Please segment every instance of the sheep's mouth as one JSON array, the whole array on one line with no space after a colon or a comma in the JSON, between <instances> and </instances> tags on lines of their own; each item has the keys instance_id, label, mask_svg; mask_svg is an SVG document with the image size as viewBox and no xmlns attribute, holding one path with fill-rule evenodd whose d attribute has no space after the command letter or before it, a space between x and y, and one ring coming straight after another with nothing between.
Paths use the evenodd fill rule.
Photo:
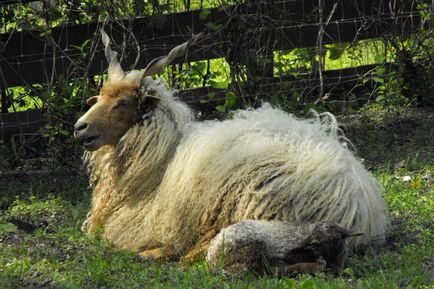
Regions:
<instances>
[{"instance_id":1,"label":"sheep's mouth","mask_svg":"<svg viewBox=\"0 0 434 289\"><path fill-rule=\"evenodd\" d=\"M100 135L96 135L92 136L82 139L82 143L85 148L85 149L90 150L95 150L97 147L97 140L100 139Z\"/></svg>"}]
</instances>

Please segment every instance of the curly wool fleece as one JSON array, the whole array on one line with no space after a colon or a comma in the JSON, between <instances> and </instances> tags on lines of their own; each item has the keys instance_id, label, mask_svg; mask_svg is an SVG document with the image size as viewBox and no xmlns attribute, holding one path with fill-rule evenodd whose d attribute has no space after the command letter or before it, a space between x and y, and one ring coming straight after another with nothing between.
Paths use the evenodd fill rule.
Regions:
<instances>
[{"instance_id":1,"label":"curly wool fleece","mask_svg":"<svg viewBox=\"0 0 434 289\"><path fill-rule=\"evenodd\" d=\"M363 236L349 239L350 247L366 244L384 242L388 221L380 186L347 147L346 139L340 136L335 118L331 114L325 113L303 120L267 105L255 110L244 110L235 112L233 119L222 121L208 121L200 123L193 120L191 110L162 86L147 77L144 85L152 86L161 100L157 108L143 116L143 121L133 126L123 137L116 147L107 146L85 155L89 166L94 187L92 206L85 227L91 232L101 225L109 241L120 248L137 250L159 246L173 246L183 255L205 235L215 236L221 229L246 219L261 220L280 220L292 222L333 222L346 229L363 232Z\"/></svg>"}]
</instances>

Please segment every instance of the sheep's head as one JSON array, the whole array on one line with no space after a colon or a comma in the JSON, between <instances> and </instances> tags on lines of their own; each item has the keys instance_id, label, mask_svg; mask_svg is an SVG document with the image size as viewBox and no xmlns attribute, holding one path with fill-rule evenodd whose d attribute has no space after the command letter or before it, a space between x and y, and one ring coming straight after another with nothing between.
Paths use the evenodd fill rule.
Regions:
<instances>
[{"instance_id":1,"label":"sheep's head","mask_svg":"<svg viewBox=\"0 0 434 289\"><path fill-rule=\"evenodd\" d=\"M198 39L200 35L196 35L187 42L177 46L166 56L160 57L152 60L144 70L125 74L120 65L117 59L117 53L111 50L110 45L110 40L105 32L101 29L102 37L105 48L105 53L106 57L109 62L108 75L108 81L103 86L99 94L88 99L87 102L91 107L76 123L74 127L74 135L77 140L81 141L87 150L92 151L99 149L102 145L116 145L124 134L136 123L138 116L148 109L152 109L158 104L159 98L153 91L149 91L145 83L142 79L147 76L159 73L178 56L183 55L187 48L187 46Z\"/></svg>"}]
</instances>

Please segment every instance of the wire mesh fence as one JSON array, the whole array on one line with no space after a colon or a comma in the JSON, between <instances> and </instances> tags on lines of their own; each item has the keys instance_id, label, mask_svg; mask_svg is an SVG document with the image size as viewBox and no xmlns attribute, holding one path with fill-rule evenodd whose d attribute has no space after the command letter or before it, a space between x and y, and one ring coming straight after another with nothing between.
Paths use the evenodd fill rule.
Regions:
<instances>
[{"instance_id":1,"label":"wire mesh fence","mask_svg":"<svg viewBox=\"0 0 434 289\"><path fill-rule=\"evenodd\" d=\"M264 100L291 107L318 103L337 104L369 101L377 91L384 90L384 82L398 74L417 73L424 69L423 61L432 62L433 48L433 2L417 0L333 0L286 0L221 2L213 1L143 1L103 1L91 7L75 1L65 1L62 5L54 6L51 1L42 1L38 4L2 3L3 21L0 51L0 75L1 103L0 136L5 144L18 137L22 144L29 135L43 137L69 136L74 118L84 109L83 100L97 92L107 68L99 31L103 25L113 40L115 49L119 52L121 62L126 69L141 69L153 59L164 54L196 33L205 32L205 38L190 49L187 55L179 59L161 76L173 87L180 90L179 97L208 117L217 108L223 111L239 107L260 105ZM37 126L50 125L51 131L41 131ZM27 114L25 118L8 115L11 113Z\"/></svg>"}]
</instances>

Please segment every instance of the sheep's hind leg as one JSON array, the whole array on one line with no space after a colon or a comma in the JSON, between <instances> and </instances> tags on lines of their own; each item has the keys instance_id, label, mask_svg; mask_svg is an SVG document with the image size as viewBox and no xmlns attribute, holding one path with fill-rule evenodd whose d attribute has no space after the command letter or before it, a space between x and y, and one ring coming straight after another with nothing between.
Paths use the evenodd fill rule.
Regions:
<instances>
[{"instance_id":1,"label":"sheep's hind leg","mask_svg":"<svg viewBox=\"0 0 434 289\"><path fill-rule=\"evenodd\" d=\"M181 256L180 263L183 264L189 264L197 261L202 260L205 258L212 239L216 236L218 232L219 232L217 228L208 228L207 232L203 235L200 239L187 253L187 254L182 257Z\"/></svg>"},{"instance_id":2,"label":"sheep's hind leg","mask_svg":"<svg viewBox=\"0 0 434 289\"><path fill-rule=\"evenodd\" d=\"M201 242L196 245L184 256L180 258L180 263L183 264L188 264L193 263L200 260L203 260L206 255L206 253L210 244L210 240L205 242Z\"/></svg>"}]
</instances>

